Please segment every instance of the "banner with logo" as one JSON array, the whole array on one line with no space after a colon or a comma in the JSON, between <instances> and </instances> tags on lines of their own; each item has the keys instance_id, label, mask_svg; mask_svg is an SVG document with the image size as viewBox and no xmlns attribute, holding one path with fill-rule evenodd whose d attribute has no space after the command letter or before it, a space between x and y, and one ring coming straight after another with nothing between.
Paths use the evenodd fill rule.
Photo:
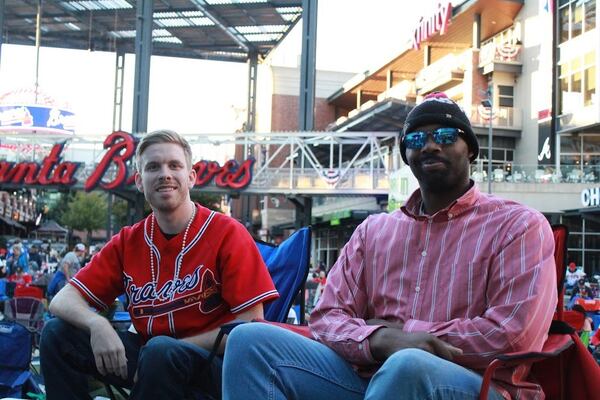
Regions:
<instances>
[{"instance_id":1,"label":"banner with logo","mask_svg":"<svg viewBox=\"0 0 600 400\"><path fill-rule=\"evenodd\" d=\"M555 137L551 133L551 120L549 119L538 121L538 140L537 159L539 165L555 165Z\"/></svg>"},{"instance_id":2,"label":"banner with logo","mask_svg":"<svg viewBox=\"0 0 600 400\"><path fill-rule=\"evenodd\" d=\"M39 105L30 106L26 105L0 105L0 131L9 131L35 133L44 133L73 135L75 132L75 115L73 112L55 107L51 107Z\"/></svg>"}]
</instances>

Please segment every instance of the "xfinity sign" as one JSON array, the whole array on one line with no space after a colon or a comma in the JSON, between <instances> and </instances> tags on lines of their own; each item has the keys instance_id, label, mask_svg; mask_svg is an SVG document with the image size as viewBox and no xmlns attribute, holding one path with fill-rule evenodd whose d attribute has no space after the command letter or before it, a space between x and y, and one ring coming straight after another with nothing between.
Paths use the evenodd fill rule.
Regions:
<instances>
[{"instance_id":1,"label":"xfinity sign","mask_svg":"<svg viewBox=\"0 0 600 400\"><path fill-rule=\"evenodd\" d=\"M425 15L420 18L413 31L412 44L413 49L417 50L420 48L420 44L428 39L432 36L437 33L441 35L445 34L450 23L452 15L452 3L448 0L441 0L433 12L428 15Z\"/></svg>"},{"instance_id":2,"label":"xfinity sign","mask_svg":"<svg viewBox=\"0 0 600 400\"><path fill-rule=\"evenodd\" d=\"M596 206L600 206L600 186L595 188L585 189L581 192L581 202L583 206L587 207Z\"/></svg>"}]
</instances>

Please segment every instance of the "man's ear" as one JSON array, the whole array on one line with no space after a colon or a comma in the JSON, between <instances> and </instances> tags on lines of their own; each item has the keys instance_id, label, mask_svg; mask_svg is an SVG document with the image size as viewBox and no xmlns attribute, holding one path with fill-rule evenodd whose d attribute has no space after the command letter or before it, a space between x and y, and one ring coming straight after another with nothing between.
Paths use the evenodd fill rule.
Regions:
<instances>
[{"instance_id":1,"label":"man's ear","mask_svg":"<svg viewBox=\"0 0 600 400\"><path fill-rule=\"evenodd\" d=\"M136 172L135 175L135 184L139 192L143 193L144 192L143 187L142 178L139 172Z\"/></svg>"},{"instance_id":2,"label":"man's ear","mask_svg":"<svg viewBox=\"0 0 600 400\"><path fill-rule=\"evenodd\" d=\"M189 181L189 189L191 190L194 186L196 182L196 179L197 175L196 170L192 168L189 173L189 177L188 175Z\"/></svg>"}]
</instances>

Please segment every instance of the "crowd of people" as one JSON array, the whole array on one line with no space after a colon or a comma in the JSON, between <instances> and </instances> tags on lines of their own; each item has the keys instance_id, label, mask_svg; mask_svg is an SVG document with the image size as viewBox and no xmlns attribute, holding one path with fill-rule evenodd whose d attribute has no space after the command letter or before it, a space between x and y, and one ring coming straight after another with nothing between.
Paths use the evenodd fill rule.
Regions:
<instances>
[{"instance_id":1,"label":"crowd of people","mask_svg":"<svg viewBox=\"0 0 600 400\"><path fill-rule=\"evenodd\" d=\"M600 331L598 322L600 322L600 286L599 288L600 275L596 274L589 276L580 268L574 262L570 262L567 267L564 284L565 290L565 299L566 309L574 311L582 314L583 323L578 332L583 343L594 355L596 359L600 362Z\"/></svg>"},{"instance_id":2,"label":"crowd of people","mask_svg":"<svg viewBox=\"0 0 600 400\"><path fill-rule=\"evenodd\" d=\"M44 296L44 300L50 300L82 266L86 264L102 245L96 245L88 249L84 243L77 243L70 252L65 243L58 246L67 249L62 255L47 241L36 240L36 243L30 244L28 239L16 239L9 241L7 248L0 248L0 280L6 281L4 295L10 297L18 288L32 286L40 288Z\"/></svg>"}]
</instances>

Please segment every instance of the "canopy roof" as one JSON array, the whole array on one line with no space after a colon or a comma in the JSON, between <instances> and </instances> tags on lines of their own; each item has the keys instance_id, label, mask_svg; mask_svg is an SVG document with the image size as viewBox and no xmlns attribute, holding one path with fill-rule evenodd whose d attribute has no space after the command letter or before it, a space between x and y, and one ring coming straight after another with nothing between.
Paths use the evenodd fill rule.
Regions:
<instances>
[{"instance_id":1,"label":"canopy roof","mask_svg":"<svg viewBox=\"0 0 600 400\"><path fill-rule=\"evenodd\" d=\"M42 226L35 231L39 234L41 233L60 234L64 234L68 233L68 229L65 228L59 225L56 221L52 220L50 220L42 225Z\"/></svg>"},{"instance_id":2,"label":"canopy roof","mask_svg":"<svg viewBox=\"0 0 600 400\"><path fill-rule=\"evenodd\" d=\"M249 54L255 53L264 58L285 36L300 18L302 13L302 0L154 0L152 53L156 55L243 62L247 60ZM46 0L42 2L41 46L90 50L135 52L136 18L136 0ZM5 0L3 42L11 44L34 45L36 33L37 0Z\"/></svg>"}]
</instances>

